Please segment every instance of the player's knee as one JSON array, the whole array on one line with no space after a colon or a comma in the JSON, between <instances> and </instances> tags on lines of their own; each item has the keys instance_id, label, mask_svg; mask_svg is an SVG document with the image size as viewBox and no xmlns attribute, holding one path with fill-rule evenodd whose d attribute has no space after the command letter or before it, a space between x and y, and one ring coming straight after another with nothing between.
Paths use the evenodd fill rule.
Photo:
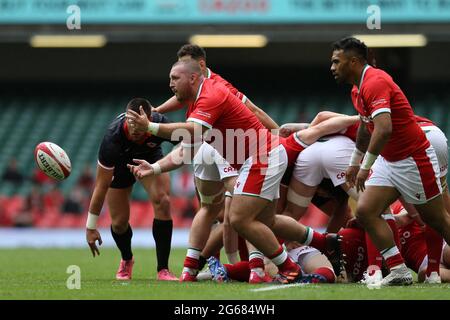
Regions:
<instances>
[{"instance_id":1,"label":"player's knee","mask_svg":"<svg viewBox=\"0 0 450 320\"><path fill-rule=\"evenodd\" d=\"M200 199L203 207L204 206L211 206L209 207L218 206L222 206L225 200L224 191L222 190L212 195L207 195L200 192L199 193Z\"/></svg>"},{"instance_id":2,"label":"player's knee","mask_svg":"<svg viewBox=\"0 0 450 320\"><path fill-rule=\"evenodd\" d=\"M152 198L152 203L157 206L162 207L168 207L170 203L170 197L167 193L163 192L159 192L159 193L153 195Z\"/></svg>"},{"instance_id":3,"label":"player's knee","mask_svg":"<svg viewBox=\"0 0 450 320\"><path fill-rule=\"evenodd\" d=\"M112 227L112 230L117 234L122 234L126 232L128 228L128 223L129 225L128 219L122 218L116 218L118 219L113 219L111 223Z\"/></svg>"},{"instance_id":4,"label":"player's knee","mask_svg":"<svg viewBox=\"0 0 450 320\"><path fill-rule=\"evenodd\" d=\"M247 222L245 218L241 215L237 214L236 212L230 211L230 221L231 227L235 230L240 234L241 234L243 229L244 229Z\"/></svg>"},{"instance_id":5,"label":"player's knee","mask_svg":"<svg viewBox=\"0 0 450 320\"><path fill-rule=\"evenodd\" d=\"M355 215L357 222L363 226L365 226L369 223L371 219L370 208L367 207L363 205L358 205L358 207Z\"/></svg>"},{"instance_id":6,"label":"player's knee","mask_svg":"<svg viewBox=\"0 0 450 320\"><path fill-rule=\"evenodd\" d=\"M275 225L275 216L271 216L273 217L266 218L264 221L260 221L262 222L268 227L271 229L273 229Z\"/></svg>"},{"instance_id":7,"label":"player's knee","mask_svg":"<svg viewBox=\"0 0 450 320\"><path fill-rule=\"evenodd\" d=\"M155 211L155 217L160 219L163 218L170 218L170 196L166 193L158 193L152 200L152 201Z\"/></svg>"}]
</instances>

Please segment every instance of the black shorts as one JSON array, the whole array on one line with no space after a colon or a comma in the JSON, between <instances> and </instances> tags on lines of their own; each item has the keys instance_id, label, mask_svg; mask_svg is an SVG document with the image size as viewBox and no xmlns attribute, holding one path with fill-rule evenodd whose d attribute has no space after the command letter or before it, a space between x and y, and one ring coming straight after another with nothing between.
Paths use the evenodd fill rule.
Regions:
<instances>
[{"instance_id":1,"label":"black shorts","mask_svg":"<svg viewBox=\"0 0 450 320\"><path fill-rule=\"evenodd\" d=\"M289 187L295 165L291 165L293 166L288 166L283 176L281 181L281 185L283 185L287 187Z\"/></svg>"},{"instance_id":2,"label":"black shorts","mask_svg":"<svg viewBox=\"0 0 450 320\"><path fill-rule=\"evenodd\" d=\"M113 179L110 185L110 188L122 189L127 188L131 186L136 182L136 178L134 176L127 167L127 163L136 165L134 164L131 158L128 162L122 162L115 166L113 175ZM155 150L151 153L147 154L143 156L136 157L136 158L143 159L147 161L152 164L163 158L163 154L161 149Z\"/></svg>"}]
</instances>

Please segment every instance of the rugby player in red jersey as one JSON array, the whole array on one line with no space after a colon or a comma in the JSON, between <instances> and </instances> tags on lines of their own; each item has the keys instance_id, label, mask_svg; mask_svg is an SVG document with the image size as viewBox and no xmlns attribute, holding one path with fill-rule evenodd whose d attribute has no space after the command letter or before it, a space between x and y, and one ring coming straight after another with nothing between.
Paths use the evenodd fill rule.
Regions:
<instances>
[{"instance_id":1,"label":"rugby player in red jersey","mask_svg":"<svg viewBox=\"0 0 450 320\"><path fill-rule=\"evenodd\" d=\"M221 83L227 87L229 91L241 100L256 116L267 129L277 129L278 125L274 120L230 83L219 75L210 70L207 66L206 61L206 51L200 46L192 44L185 44L178 50L177 54L178 60L187 60L192 59L198 62L200 66L202 74L205 78L214 80ZM224 211L224 250L229 260L234 262L238 261L237 233L230 227L229 217L228 213L231 201L231 193L226 192L226 196L222 207ZM184 105L174 96L154 110L161 113L165 113L176 110L181 109ZM252 263L255 267L254 270L260 270L263 266L263 260L258 258L261 254L253 247L251 251L256 253L251 258ZM203 176L204 170L194 166L194 175L200 179L204 178ZM202 203L202 210L206 210L211 211L212 209L208 203ZM200 254L200 269L207 260ZM225 171L231 166L223 166ZM252 273L252 278L260 278ZM220 176L223 178L226 176ZM206 146L204 147L210 149Z\"/></svg>"},{"instance_id":2,"label":"rugby player in red jersey","mask_svg":"<svg viewBox=\"0 0 450 320\"><path fill-rule=\"evenodd\" d=\"M227 186L228 190L234 192L230 210L231 223L234 229L252 243L275 263L280 268L280 280L290 282L301 276L301 269L287 255L268 226L274 227L273 200L277 197L279 182L290 158L294 157L299 151L290 149L286 150L267 130L249 109L221 83L203 77L198 63L192 60L182 60L173 65L170 75L170 85L179 100L189 104L187 112L187 122L162 126L148 121L144 116L134 113L129 113L130 120L134 121L145 129L149 128L153 134L163 137L171 136L176 129L184 129L194 136L199 142L204 131L215 128L217 136L222 135L225 139L215 141L215 147L235 169L240 169L240 174L235 185ZM187 254L181 279L183 281L191 281L198 271L198 264L199 255L207 239L212 220L216 217L196 214L190 232L190 247ZM224 183L205 174L205 179L197 182L200 197L207 198L210 203L220 206L223 201ZM295 241L305 231L292 219L287 222L296 230L290 230L284 225L278 226L281 232L290 232L295 235ZM130 169L140 175L153 174L156 164L149 166L141 161L141 166ZM241 130L238 134L227 138L226 130ZM188 153L192 145L184 141L183 154ZM292 137L290 142L296 148L302 149L296 138ZM265 215L265 224L255 218ZM173 164L173 156L165 158ZM173 151L172 155L179 156L179 151ZM196 154L202 156L202 150L198 150ZM282 217L282 224L289 217ZM241 137L245 138L242 142L236 141ZM155 171L161 171L161 167ZM207 166L206 161L202 162Z\"/></svg>"},{"instance_id":3,"label":"rugby player in red jersey","mask_svg":"<svg viewBox=\"0 0 450 320\"><path fill-rule=\"evenodd\" d=\"M414 204L424 221L450 241L450 218L446 212L442 200L438 161L434 150L417 124L411 107L405 95L386 72L367 65L367 46L356 38L348 37L334 43L331 61L331 71L338 83L351 83L358 88L356 95L352 95L352 101L361 118L361 122L358 132L356 146L350 165L346 173L346 179L352 185L356 185L358 191L364 191L359 198L356 215L385 259L390 272L378 285L408 285L412 283L412 277L393 239L393 235L387 223L381 217L381 213L395 200L401 195L408 202ZM364 155L364 159L360 167L360 161Z\"/></svg>"}]
</instances>

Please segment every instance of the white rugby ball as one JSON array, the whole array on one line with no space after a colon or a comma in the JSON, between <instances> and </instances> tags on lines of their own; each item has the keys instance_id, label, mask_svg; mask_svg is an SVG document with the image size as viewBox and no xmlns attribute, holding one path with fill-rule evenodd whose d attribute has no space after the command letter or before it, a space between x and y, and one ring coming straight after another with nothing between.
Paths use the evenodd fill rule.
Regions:
<instances>
[{"instance_id":1,"label":"white rugby ball","mask_svg":"<svg viewBox=\"0 0 450 320\"><path fill-rule=\"evenodd\" d=\"M39 168L48 176L56 180L60 181L66 179L70 175L71 171L71 163L69 158L66 152L62 148L55 144L51 142L40 142L36 147L34 153L36 162Z\"/></svg>"}]
</instances>

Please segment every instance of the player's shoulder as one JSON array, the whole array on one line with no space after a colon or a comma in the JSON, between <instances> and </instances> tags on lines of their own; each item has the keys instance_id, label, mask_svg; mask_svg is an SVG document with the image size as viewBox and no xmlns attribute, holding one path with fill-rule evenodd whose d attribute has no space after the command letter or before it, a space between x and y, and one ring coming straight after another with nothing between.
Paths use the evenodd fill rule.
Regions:
<instances>
[{"instance_id":1,"label":"player's shoulder","mask_svg":"<svg viewBox=\"0 0 450 320\"><path fill-rule=\"evenodd\" d=\"M125 117L125 113L122 113L117 116L117 117L113 119L107 129L106 134L109 135L115 135L119 134L122 127L126 118Z\"/></svg>"},{"instance_id":2,"label":"player's shoulder","mask_svg":"<svg viewBox=\"0 0 450 320\"><path fill-rule=\"evenodd\" d=\"M381 69L373 68L375 67L370 67L367 71L365 77L363 81L363 85L367 86L371 86L390 85L394 82L392 78L388 73Z\"/></svg>"},{"instance_id":3,"label":"player's shoulder","mask_svg":"<svg viewBox=\"0 0 450 320\"><path fill-rule=\"evenodd\" d=\"M392 79L387 73L379 69L371 68L367 71L360 89L361 95L364 97L368 97L372 96L376 91L376 93L383 92L389 92L393 88L395 84Z\"/></svg>"},{"instance_id":4,"label":"player's shoulder","mask_svg":"<svg viewBox=\"0 0 450 320\"><path fill-rule=\"evenodd\" d=\"M167 116L163 114L156 112L152 112L151 116L152 122L157 123L166 123L170 122Z\"/></svg>"},{"instance_id":5,"label":"player's shoulder","mask_svg":"<svg viewBox=\"0 0 450 320\"><path fill-rule=\"evenodd\" d=\"M201 91L199 95L198 100L205 99L210 100L216 102L224 100L228 96L229 92L229 91L224 84L219 81L212 79L205 79L202 85Z\"/></svg>"},{"instance_id":6,"label":"player's shoulder","mask_svg":"<svg viewBox=\"0 0 450 320\"><path fill-rule=\"evenodd\" d=\"M122 133L121 131L125 120L125 113L122 113L117 116L110 124L106 130L102 143L105 144L105 143L112 144L117 142L120 141L120 140Z\"/></svg>"}]
</instances>

